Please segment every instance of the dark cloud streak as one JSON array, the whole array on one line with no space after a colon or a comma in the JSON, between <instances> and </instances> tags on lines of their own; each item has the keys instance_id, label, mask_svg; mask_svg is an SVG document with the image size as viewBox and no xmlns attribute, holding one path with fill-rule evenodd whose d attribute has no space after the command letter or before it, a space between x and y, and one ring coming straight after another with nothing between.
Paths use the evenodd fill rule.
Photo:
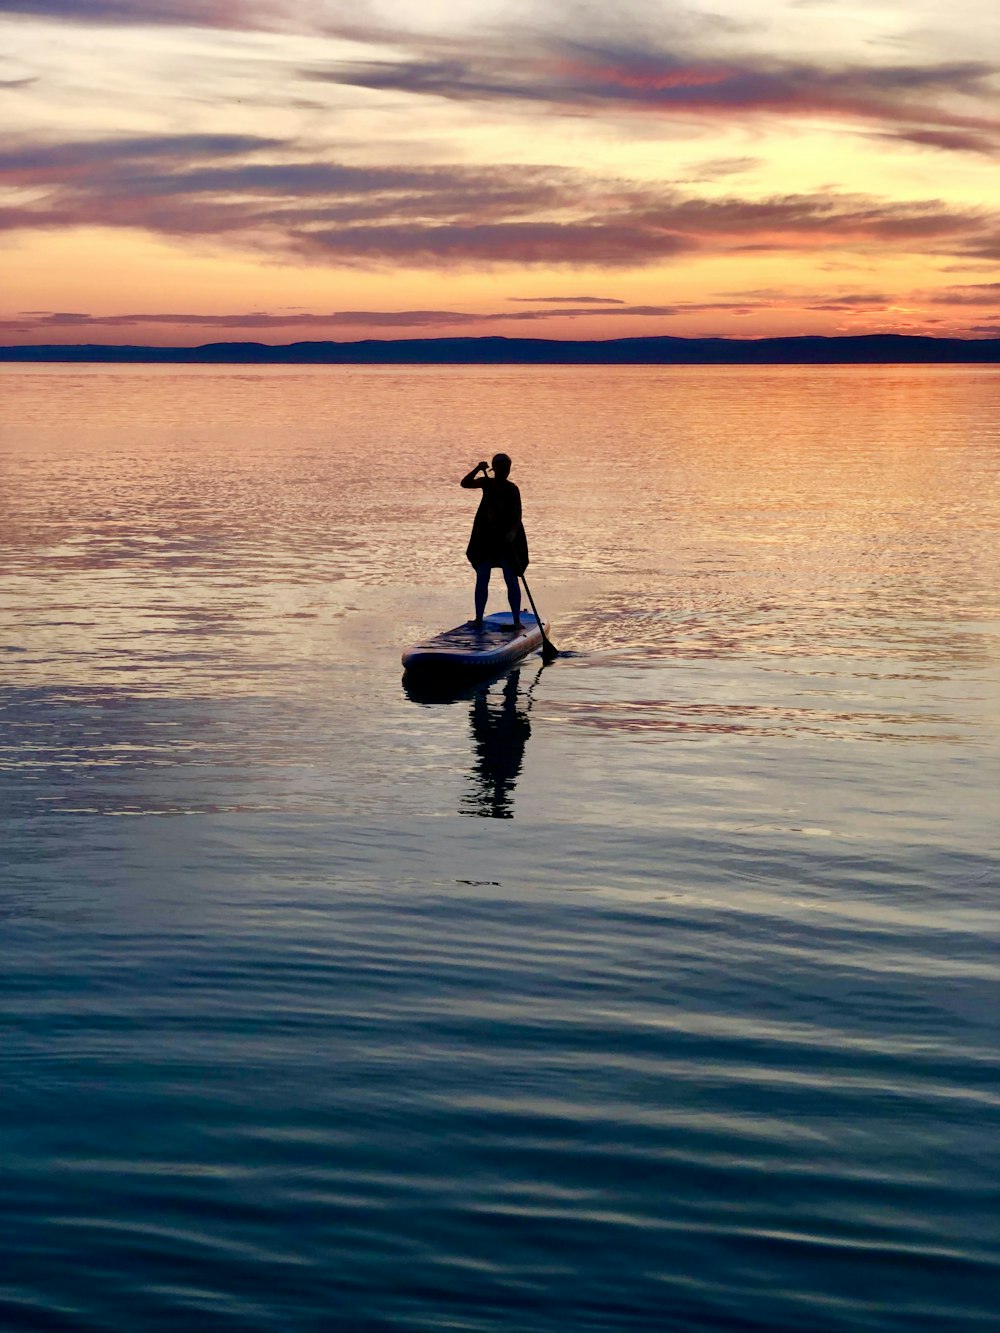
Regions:
<instances>
[{"instance_id":1,"label":"dark cloud streak","mask_svg":"<svg viewBox=\"0 0 1000 1333\"><path fill-rule=\"evenodd\" d=\"M463 265L486 266L509 264L554 266L641 267L694 250L696 241L660 227L616 219L586 217L568 222L534 221L435 224L421 227L382 224L315 231L308 238L309 248L344 263L371 263L433 267Z\"/></svg>"},{"instance_id":2,"label":"dark cloud streak","mask_svg":"<svg viewBox=\"0 0 1000 1333\"><path fill-rule=\"evenodd\" d=\"M698 197L669 185L600 177L563 167L504 165L365 166L303 159L297 144L252 135L134 136L63 144L15 142L0 153L0 185L31 193L27 199L14 194L0 211L0 229L90 226L141 229L164 236L221 239L254 249L346 265L446 267L506 264L638 268L696 252L721 253L879 247L985 256L994 245L995 220L983 210L947 206L938 201L884 202L871 197L826 192L755 199ZM610 303L610 298L552 298L581 305Z\"/></svg>"},{"instance_id":3,"label":"dark cloud streak","mask_svg":"<svg viewBox=\"0 0 1000 1333\"><path fill-rule=\"evenodd\" d=\"M168 158L183 164L204 157L213 159L279 149L284 141L253 135L213 134L190 134L186 135L158 135L118 137L56 142L23 138L9 142L0 152L0 181L19 183L19 173L25 173L31 179L70 173L83 176L99 171L103 163L121 169L134 162L148 165Z\"/></svg>"},{"instance_id":4,"label":"dark cloud streak","mask_svg":"<svg viewBox=\"0 0 1000 1333\"><path fill-rule=\"evenodd\" d=\"M980 130L910 128L881 133L878 138L894 143L903 143L922 148L983 155L989 157L997 156L1000 145L1000 136L995 129L987 133Z\"/></svg>"},{"instance_id":5,"label":"dark cloud streak","mask_svg":"<svg viewBox=\"0 0 1000 1333\"><path fill-rule=\"evenodd\" d=\"M146 26L187 26L244 30L268 26L269 13L273 14L277 6L238 0L3 0L0 12L25 17L94 25Z\"/></svg>"},{"instance_id":6,"label":"dark cloud streak","mask_svg":"<svg viewBox=\"0 0 1000 1333\"><path fill-rule=\"evenodd\" d=\"M295 312L277 313L264 311L215 314L173 312L96 315L84 312L23 312L20 316L0 321L0 329L42 332L55 329L119 328L146 325L203 327L236 330L306 327L320 328L359 327L411 328L447 326L473 326L482 324L541 322L562 318L589 319L608 317L668 318L699 312L745 310L746 305L727 302L681 302L668 305L621 305L610 308L576 307L571 306L540 310L475 312L443 310L407 310L387 311L353 310L318 313Z\"/></svg>"},{"instance_id":7,"label":"dark cloud streak","mask_svg":"<svg viewBox=\"0 0 1000 1333\"><path fill-rule=\"evenodd\" d=\"M861 64L837 66L751 56L721 60L681 51L607 43L600 46L553 36L533 49L510 44L505 49L459 48L455 42L411 41L411 51L399 58L346 61L301 71L306 78L380 91L461 101L538 105L569 113L640 112L647 116L737 120L758 115L837 118L874 123L915 143L953 151L996 151L1000 145L1000 120L995 115L963 116L943 104L959 95L990 106L998 67L978 60L904 65Z\"/></svg>"},{"instance_id":8,"label":"dark cloud streak","mask_svg":"<svg viewBox=\"0 0 1000 1333\"><path fill-rule=\"evenodd\" d=\"M507 297L509 301L517 303L573 304L578 305L585 304L607 306L620 306L626 303L617 298L611 298L591 296L548 296L546 297Z\"/></svg>"},{"instance_id":9,"label":"dark cloud streak","mask_svg":"<svg viewBox=\"0 0 1000 1333\"><path fill-rule=\"evenodd\" d=\"M924 300L937 304L972 306L987 306L1000 305L1000 282L977 284L967 284L923 295Z\"/></svg>"}]
</instances>

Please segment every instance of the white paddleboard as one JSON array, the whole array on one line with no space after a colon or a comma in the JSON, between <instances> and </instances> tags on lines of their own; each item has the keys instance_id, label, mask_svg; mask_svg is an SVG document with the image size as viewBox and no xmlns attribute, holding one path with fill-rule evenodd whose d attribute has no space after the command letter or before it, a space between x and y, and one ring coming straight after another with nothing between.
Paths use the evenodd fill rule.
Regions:
<instances>
[{"instance_id":1,"label":"white paddleboard","mask_svg":"<svg viewBox=\"0 0 1000 1333\"><path fill-rule=\"evenodd\" d=\"M500 671L542 646L542 631L534 615L522 613L520 630L513 627L513 615L509 612L501 612L485 617L481 629L475 629L469 621L408 649L401 655L405 670L424 674L445 674Z\"/></svg>"}]
</instances>

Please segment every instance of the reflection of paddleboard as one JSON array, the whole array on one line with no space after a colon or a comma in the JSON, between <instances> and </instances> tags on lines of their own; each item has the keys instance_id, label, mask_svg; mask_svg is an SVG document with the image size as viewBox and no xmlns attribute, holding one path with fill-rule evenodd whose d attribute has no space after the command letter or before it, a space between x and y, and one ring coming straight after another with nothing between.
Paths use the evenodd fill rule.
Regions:
<instances>
[{"instance_id":1,"label":"reflection of paddleboard","mask_svg":"<svg viewBox=\"0 0 1000 1333\"><path fill-rule=\"evenodd\" d=\"M405 651L402 656L403 666L409 671L425 674L445 674L498 671L514 663L542 645L542 630L533 614L521 613L521 630L513 629L511 612L499 612L484 618L482 629L476 630L469 622L446 631Z\"/></svg>"}]
</instances>

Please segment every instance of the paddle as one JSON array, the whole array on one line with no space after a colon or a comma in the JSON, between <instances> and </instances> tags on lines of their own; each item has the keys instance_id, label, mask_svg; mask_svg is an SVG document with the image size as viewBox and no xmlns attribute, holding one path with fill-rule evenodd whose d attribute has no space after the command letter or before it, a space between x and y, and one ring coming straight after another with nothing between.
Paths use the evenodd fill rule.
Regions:
<instances>
[{"instance_id":1,"label":"paddle","mask_svg":"<svg viewBox=\"0 0 1000 1333\"><path fill-rule=\"evenodd\" d=\"M526 578L522 572L521 577L522 581L542 636L542 658L544 663L551 662L560 655L558 650L547 637L542 620L538 612Z\"/></svg>"}]
</instances>

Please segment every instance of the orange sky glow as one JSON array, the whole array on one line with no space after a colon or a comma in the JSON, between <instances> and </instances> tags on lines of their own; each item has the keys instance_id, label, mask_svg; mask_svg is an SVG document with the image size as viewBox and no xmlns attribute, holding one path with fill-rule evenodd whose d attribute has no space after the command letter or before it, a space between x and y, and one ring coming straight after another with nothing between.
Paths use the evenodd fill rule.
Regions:
<instances>
[{"instance_id":1,"label":"orange sky glow","mask_svg":"<svg viewBox=\"0 0 1000 1333\"><path fill-rule=\"evenodd\" d=\"M1000 27L993 0L957 0L944 12L929 0L732 0L723 8L643 0L616 6L612 18L580 3L381 0L2 0L0 53L0 343L133 343L176 345L221 342L499 335L578 339L643 335L726 336L903 332L974 338L1000 335L1000 213L995 189L1000 142Z\"/></svg>"}]
</instances>

